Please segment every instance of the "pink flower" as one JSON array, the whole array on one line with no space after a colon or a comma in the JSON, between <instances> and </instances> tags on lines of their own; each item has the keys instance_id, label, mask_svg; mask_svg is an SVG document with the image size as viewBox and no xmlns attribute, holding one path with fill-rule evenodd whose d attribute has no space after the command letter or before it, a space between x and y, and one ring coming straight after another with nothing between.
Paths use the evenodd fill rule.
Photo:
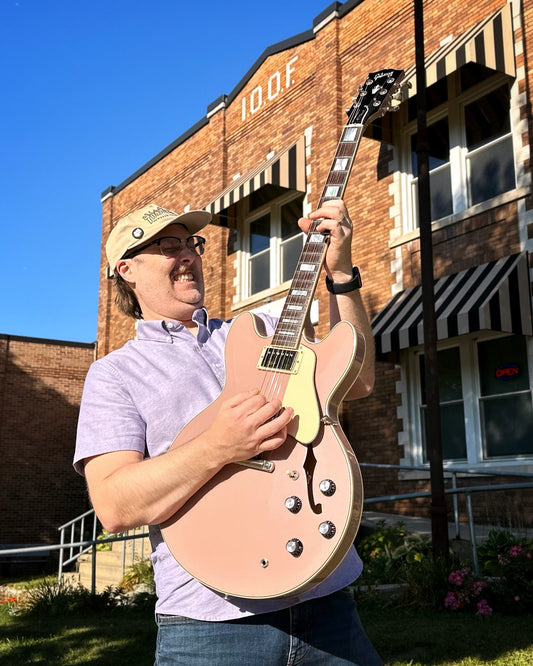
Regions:
<instances>
[{"instance_id":1,"label":"pink flower","mask_svg":"<svg viewBox=\"0 0 533 666\"><path fill-rule=\"evenodd\" d=\"M514 598L514 600L518 602L519 600L520 602L520 597L519 595L515 595Z\"/></svg>"},{"instance_id":2,"label":"pink flower","mask_svg":"<svg viewBox=\"0 0 533 666\"><path fill-rule=\"evenodd\" d=\"M460 605L458 600L454 592L449 592L446 597L444 601L444 606L449 609L454 611L459 609Z\"/></svg>"},{"instance_id":3,"label":"pink flower","mask_svg":"<svg viewBox=\"0 0 533 666\"><path fill-rule=\"evenodd\" d=\"M450 583L458 586L462 585L464 578L471 570L467 568L463 568L463 569L455 571L449 574L448 579Z\"/></svg>"},{"instance_id":4,"label":"pink flower","mask_svg":"<svg viewBox=\"0 0 533 666\"><path fill-rule=\"evenodd\" d=\"M484 598L477 603L477 614L481 616L491 616L492 614L492 609L488 604L488 603Z\"/></svg>"},{"instance_id":5,"label":"pink flower","mask_svg":"<svg viewBox=\"0 0 533 666\"><path fill-rule=\"evenodd\" d=\"M517 557L521 554L522 550L520 546L512 546L509 552L509 555L512 557Z\"/></svg>"}]
</instances>

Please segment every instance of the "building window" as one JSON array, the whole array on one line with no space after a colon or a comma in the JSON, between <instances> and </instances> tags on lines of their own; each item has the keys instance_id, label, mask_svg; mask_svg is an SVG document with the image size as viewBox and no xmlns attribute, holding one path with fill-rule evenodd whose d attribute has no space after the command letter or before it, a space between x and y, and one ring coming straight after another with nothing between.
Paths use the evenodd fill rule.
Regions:
<instances>
[{"instance_id":1,"label":"building window","mask_svg":"<svg viewBox=\"0 0 533 666\"><path fill-rule=\"evenodd\" d=\"M510 116L510 91L508 79L503 75L491 75L488 70L477 64L470 64L428 88L427 123L428 127L431 204L431 217L433 221L443 218L498 196L516 187ZM418 177L416 110L416 98L411 98L403 111L405 120L402 142L404 184L404 231L411 231L419 226L417 199Z\"/></svg>"},{"instance_id":2,"label":"building window","mask_svg":"<svg viewBox=\"0 0 533 666\"><path fill-rule=\"evenodd\" d=\"M526 459L533 460L533 410L532 389L526 338L522 336L508 335L498 337L488 334L485 338L464 335L459 342L438 350L439 393L441 416L441 435L444 461L448 464L487 465ZM415 464L428 464L427 401L424 372L424 354L420 351L410 351L410 367L412 402L412 444L411 458Z\"/></svg>"},{"instance_id":3,"label":"building window","mask_svg":"<svg viewBox=\"0 0 533 666\"><path fill-rule=\"evenodd\" d=\"M248 214L244 217L242 229L243 245L242 277L241 288L243 298L249 298L280 286L291 280L294 274L303 245L304 235L300 230L297 223L302 214L302 206L304 195L292 192L265 202L260 190L256 196L250 196L248 203Z\"/></svg>"}]
</instances>

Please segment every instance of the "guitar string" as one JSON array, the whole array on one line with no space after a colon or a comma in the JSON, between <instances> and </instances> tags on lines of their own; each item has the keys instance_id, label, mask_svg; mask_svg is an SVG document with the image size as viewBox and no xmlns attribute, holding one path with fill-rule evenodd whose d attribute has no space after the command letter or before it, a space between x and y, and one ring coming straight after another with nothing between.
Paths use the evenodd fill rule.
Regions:
<instances>
[{"instance_id":1,"label":"guitar string","mask_svg":"<svg viewBox=\"0 0 533 666\"><path fill-rule=\"evenodd\" d=\"M289 320L293 318L289 316L291 309L301 308L300 320L297 327L292 326L293 322L285 321L285 325L289 323L290 334L294 334L299 340L296 346L289 344L287 333L277 332L274 337L282 349L277 355L273 369L264 370L264 374L259 390L269 401L276 397L283 399L282 392L286 391L286 385L288 381L288 373L283 371L284 358L283 349L290 349L298 352L308 311L310 307L309 299L314 295L318 270L324 255L325 247L309 251L310 244L309 239L311 234L316 232L319 219L310 225L297 271L298 290L308 290L307 301L307 308L302 308L300 295L297 297L293 295L296 285L295 280L291 285L286 301L282 310L280 322L284 319ZM354 153L349 158L348 169L338 172L333 168L345 143L344 139L346 128L344 128L341 135L328 177L318 204L319 209L326 200L327 186L332 184L339 185L343 193L354 157ZM307 257L307 263L316 265L310 285L308 285L300 267ZM360 107L361 94L352 106L347 125L352 124ZM300 330L297 337L295 329ZM338 177L340 182L335 182ZM283 344L279 339L283 339Z\"/></svg>"}]
</instances>

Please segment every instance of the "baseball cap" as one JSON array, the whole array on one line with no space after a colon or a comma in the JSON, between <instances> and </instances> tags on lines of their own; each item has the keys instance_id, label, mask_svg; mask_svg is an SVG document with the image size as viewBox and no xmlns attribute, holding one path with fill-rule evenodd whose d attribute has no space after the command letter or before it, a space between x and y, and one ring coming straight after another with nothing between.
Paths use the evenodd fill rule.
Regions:
<instances>
[{"instance_id":1,"label":"baseball cap","mask_svg":"<svg viewBox=\"0 0 533 666\"><path fill-rule=\"evenodd\" d=\"M191 234L195 234L212 220L211 214L203 210L194 210L179 214L152 203L131 213L120 219L110 233L106 243L106 253L111 274L113 274L117 263L127 252L139 246L143 245L168 225L174 223L179 223L185 226Z\"/></svg>"}]
</instances>

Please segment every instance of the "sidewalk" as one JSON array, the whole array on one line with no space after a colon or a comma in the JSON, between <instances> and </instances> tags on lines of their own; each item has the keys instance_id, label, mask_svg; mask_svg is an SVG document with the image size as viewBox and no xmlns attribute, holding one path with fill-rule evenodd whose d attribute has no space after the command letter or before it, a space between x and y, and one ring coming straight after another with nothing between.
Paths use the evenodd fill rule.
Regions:
<instances>
[{"instance_id":1,"label":"sidewalk","mask_svg":"<svg viewBox=\"0 0 533 666\"><path fill-rule=\"evenodd\" d=\"M385 521L387 525L391 525L402 522L408 532L417 534L424 536L431 537L431 519L395 514L382 513L364 510L361 522L361 527L371 529L377 527L380 521ZM486 539L491 529L506 529L506 528L487 525L476 525L475 523L474 528L476 543L480 543ZM460 523L459 528L459 539L470 542L470 531L468 523ZM450 540L456 539L457 535L454 521L448 523L449 527L448 532ZM517 535L531 536L531 530L523 530L516 528L507 528Z\"/></svg>"}]
</instances>

